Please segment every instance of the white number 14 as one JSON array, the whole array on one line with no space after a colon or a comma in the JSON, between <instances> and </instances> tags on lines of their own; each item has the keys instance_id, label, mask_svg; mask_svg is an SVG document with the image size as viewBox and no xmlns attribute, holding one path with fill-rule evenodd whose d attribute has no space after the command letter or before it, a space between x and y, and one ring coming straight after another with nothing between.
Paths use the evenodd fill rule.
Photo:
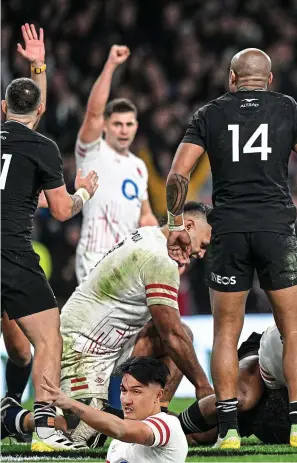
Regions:
<instances>
[{"instance_id":1,"label":"white number 14","mask_svg":"<svg viewBox=\"0 0 297 463\"><path fill-rule=\"evenodd\" d=\"M272 151L271 147L268 147L268 124L261 124L252 135L243 148L243 153L261 153L261 161L268 161L268 153L271 153ZM229 124L227 129L232 131L232 162L239 162L239 124ZM261 146L257 147L252 146L260 135L261 137Z\"/></svg>"}]
</instances>

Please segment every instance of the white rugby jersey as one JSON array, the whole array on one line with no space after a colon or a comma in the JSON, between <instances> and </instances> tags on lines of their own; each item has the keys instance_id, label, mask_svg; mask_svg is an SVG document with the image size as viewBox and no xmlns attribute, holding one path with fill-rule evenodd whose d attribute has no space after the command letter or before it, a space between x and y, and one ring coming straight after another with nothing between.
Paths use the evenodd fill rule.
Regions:
<instances>
[{"instance_id":1,"label":"white rugby jersey","mask_svg":"<svg viewBox=\"0 0 297 463\"><path fill-rule=\"evenodd\" d=\"M143 421L151 428L155 437L154 443L151 447L138 444L127 443L117 440L113 440L110 445L107 456L107 463L184 463L188 452L188 446L186 438L179 421L176 417L175 417L162 412L149 417Z\"/></svg>"},{"instance_id":2,"label":"white rugby jersey","mask_svg":"<svg viewBox=\"0 0 297 463\"><path fill-rule=\"evenodd\" d=\"M261 338L259 353L259 359L260 371L262 378L267 386L270 388L275 389L281 388L286 386L286 382L283 373L283 364L282 360L283 352L283 345L280 333L276 325L274 324L266 329Z\"/></svg>"},{"instance_id":3,"label":"white rugby jersey","mask_svg":"<svg viewBox=\"0 0 297 463\"><path fill-rule=\"evenodd\" d=\"M117 358L121 349L129 338L137 334L150 318L149 306L157 304L166 305L178 310L178 302L179 274L177 264L168 256L165 236L158 227L143 227L131 234L115 248L106 254L76 289L62 310L61 321L61 330L63 337L72 338L73 342L72 349L80 352L98 355L104 360L113 357Z\"/></svg>"},{"instance_id":4,"label":"white rugby jersey","mask_svg":"<svg viewBox=\"0 0 297 463\"><path fill-rule=\"evenodd\" d=\"M85 251L97 253L103 255L131 232L139 226L142 201L148 198L147 190L148 174L145 163L130 152L126 155L121 155L114 150L100 137L96 141L86 144L77 139L75 150L77 168L82 168L84 176L92 169L96 171L99 177L99 187L92 199L86 203L83 209L83 219L80 242L78 246L78 252L83 254Z\"/></svg>"}]
</instances>

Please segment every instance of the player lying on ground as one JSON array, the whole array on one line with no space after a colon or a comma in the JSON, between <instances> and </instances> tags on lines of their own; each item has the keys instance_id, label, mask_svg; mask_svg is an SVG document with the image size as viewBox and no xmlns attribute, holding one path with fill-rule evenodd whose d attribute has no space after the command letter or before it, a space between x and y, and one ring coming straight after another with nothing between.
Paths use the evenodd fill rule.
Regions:
<instances>
[{"instance_id":1,"label":"player lying on ground","mask_svg":"<svg viewBox=\"0 0 297 463\"><path fill-rule=\"evenodd\" d=\"M239 432L242 437L247 437L253 434L265 443L276 444L286 444L290 443L292 447L297 447L297 426L291 426L288 415L289 405L287 386L282 372L282 359L283 347L279 332L275 325L266 330L262 335L254 333L243 343L238 351L239 365L238 395L239 405ZM202 444L214 442L217 438L218 432L217 428L216 403L215 395L211 395L196 402L183 412L179 416L185 434L196 433L192 435L193 442L198 442Z\"/></svg>"},{"instance_id":2,"label":"player lying on ground","mask_svg":"<svg viewBox=\"0 0 297 463\"><path fill-rule=\"evenodd\" d=\"M60 448L61 437L56 436L54 425L55 408L42 413L41 409L48 401L48 394L39 386L43 371L50 372L51 378L59 383L62 340L59 328L60 324L60 317L56 299L39 264L39 258L32 248L32 237L33 219L40 192L43 188L52 215L60 221L68 220L82 210L85 202L92 197L98 186L98 175L93 171L83 178L78 172L75 185L77 192L69 196L64 183L61 155L57 146L53 141L36 132L35 129L45 109L45 99L46 83L44 58L45 52L43 40L43 29L37 34L34 25L27 24L21 28L26 46L24 50L19 43L18 50L31 64L31 72L39 75L40 87L36 84L37 80L22 78L14 80L8 85L2 105L2 109L6 116L6 120L1 126L1 156L2 160L1 181L1 309L7 313L9 319L16 320L19 327L36 349L33 365L33 381L35 396L34 411L37 418L36 429L40 439L46 441L50 440L53 447ZM65 436L64 442L73 445Z\"/></svg>"},{"instance_id":3,"label":"player lying on ground","mask_svg":"<svg viewBox=\"0 0 297 463\"><path fill-rule=\"evenodd\" d=\"M167 182L167 199L169 223L171 232L168 238L168 250L171 257L181 263L187 262L190 251L190 240L183 226L183 205L186 198L190 176L201 155L208 152L213 178L213 210L209 216L209 222L212 227L212 238L207 254L207 283L210 288L212 311L214 319L214 337L211 361L211 372L216 395L219 430L218 445L228 446L228 432L232 437L229 448L240 448L240 436L233 438L237 431L237 384L239 368L237 354L237 346L243 324L246 299L252 286L254 271L257 270L261 288L266 292L272 307L276 323L283 337L284 347L283 367L290 398L290 419L293 426L297 425L297 239L294 229L296 210L291 197L288 182L288 162L292 150L297 151L297 105L294 98L267 90L273 79L270 58L263 51L256 49L246 49L236 54L231 61L229 80L230 92L210 102L196 112L178 149Z\"/></svg>"},{"instance_id":4,"label":"player lying on ground","mask_svg":"<svg viewBox=\"0 0 297 463\"><path fill-rule=\"evenodd\" d=\"M125 420L101 411L70 398L66 395L45 376L43 388L51 395L52 405L67 410L85 422L90 427L97 431L115 439L111 442L108 452L107 463L119 463L124 461L160 463L170 462L179 463L184 463L188 448L187 442L178 419L161 411L161 402L166 381L169 375L168 367L161 361L150 357L135 357L127 360L118 368L117 373L122 376L121 391L121 401Z\"/></svg>"}]
</instances>

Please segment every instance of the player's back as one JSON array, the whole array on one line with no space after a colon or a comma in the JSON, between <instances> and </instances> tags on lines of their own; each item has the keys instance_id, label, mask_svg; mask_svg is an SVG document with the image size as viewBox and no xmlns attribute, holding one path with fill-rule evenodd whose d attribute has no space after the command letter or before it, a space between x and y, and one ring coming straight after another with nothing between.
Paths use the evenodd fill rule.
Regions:
<instances>
[{"instance_id":1,"label":"player's back","mask_svg":"<svg viewBox=\"0 0 297 463\"><path fill-rule=\"evenodd\" d=\"M109 448L107 458L107 463L121 463L125 462L130 463L134 462L161 463L184 463L188 452L188 447L186 438L179 421L176 417L161 412L142 421L149 425L154 433L155 439L153 446L149 447L144 445L127 443L116 440L112 441Z\"/></svg>"},{"instance_id":2,"label":"player's back","mask_svg":"<svg viewBox=\"0 0 297 463\"><path fill-rule=\"evenodd\" d=\"M290 97L277 93L265 91L241 91L233 93L228 93L206 105L194 115L193 122L197 121L198 128L203 137L210 161L213 175L213 202L215 207L210 216L210 220L216 232L222 233L233 231L276 231L290 235L297 214L291 199L287 182L288 172L288 162L290 153L297 141L297 106L295 101Z\"/></svg>"},{"instance_id":3,"label":"player's back","mask_svg":"<svg viewBox=\"0 0 297 463\"><path fill-rule=\"evenodd\" d=\"M38 202L38 196L42 187L50 173L47 156L54 143L50 140L36 132L30 129L24 124L14 121L7 121L1 125L1 229L2 249L12 250L23 249L31 249L31 235L33 224L33 218ZM63 183L60 178L56 186L60 186ZM52 188L53 184L48 182L47 186Z\"/></svg>"}]
</instances>

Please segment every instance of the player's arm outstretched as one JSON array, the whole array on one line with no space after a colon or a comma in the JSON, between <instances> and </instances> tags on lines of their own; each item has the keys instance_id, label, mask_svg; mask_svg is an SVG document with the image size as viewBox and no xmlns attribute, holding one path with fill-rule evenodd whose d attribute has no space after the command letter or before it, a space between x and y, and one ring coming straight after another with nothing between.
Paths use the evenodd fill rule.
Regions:
<instances>
[{"instance_id":1,"label":"player's arm outstretched","mask_svg":"<svg viewBox=\"0 0 297 463\"><path fill-rule=\"evenodd\" d=\"M169 256L180 264L184 264L189 263L189 256L191 252L191 243L189 235L185 229L184 225L183 214L184 205L186 200L191 173L205 149L198 145L190 143L181 143L178 148L174 158L172 166L167 179L166 190L168 217L169 234L167 244Z\"/></svg>"},{"instance_id":2,"label":"player's arm outstretched","mask_svg":"<svg viewBox=\"0 0 297 463\"><path fill-rule=\"evenodd\" d=\"M106 104L109 97L113 73L118 66L126 61L130 54L129 48L125 46L113 45L111 48L109 55L102 72L94 84L91 91L88 101L85 116L79 132L79 140L84 143L90 143L98 139L102 133L104 120L103 116Z\"/></svg>"},{"instance_id":3,"label":"player's arm outstretched","mask_svg":"<svg viewBox=\"0 0 297 463\"><path fill-rule=\"evenodd\" d=\"M108 413L95 409L75 400L70 398L51 382L51 380L44 375L44 384L42 384L42 388L49 392L52 400L52 405L59 406L62 410L67 409L77 416L92 428L108 436L125 442L136 443L149 446L154 445L154 434L152 430L148 425L141 421L133 420L124 420Z\"/></svg>"}]
</instances>

